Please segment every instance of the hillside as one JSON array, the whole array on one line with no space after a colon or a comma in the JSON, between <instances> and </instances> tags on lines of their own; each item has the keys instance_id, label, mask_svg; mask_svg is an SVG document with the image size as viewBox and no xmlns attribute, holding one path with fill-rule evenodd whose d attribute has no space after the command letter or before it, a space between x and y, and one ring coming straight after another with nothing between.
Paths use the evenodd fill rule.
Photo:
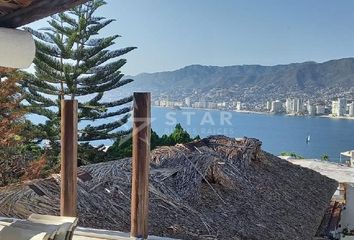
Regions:
<instances>
[{"instance_id":1,"label":"hillside","mask_svg":"<svg viewBox=\"0 0 354 240\"><path fill-rule=\"evenodd\" d=\"M344 58L346 59L333 60L321 63L312 62L296 63L284 65L269 66L253 65L249 65L227 66L223 67L213 66L191 65L178 70L154 73L144 73L131 77L136 81L129 86L136 91L146 90L151 91L157 96L163 95L167 95L173 99L184 95L188 96L197 91L198 91L208 98L226 98L230 97L248 101L264 100L268 98L274 98L292 95L302 95L312 97L319 97L325 95L329 98L335 97L333 90L342 94L347 94L349 89L354 87L354 58Z\"/></svg>"}]
</instances>

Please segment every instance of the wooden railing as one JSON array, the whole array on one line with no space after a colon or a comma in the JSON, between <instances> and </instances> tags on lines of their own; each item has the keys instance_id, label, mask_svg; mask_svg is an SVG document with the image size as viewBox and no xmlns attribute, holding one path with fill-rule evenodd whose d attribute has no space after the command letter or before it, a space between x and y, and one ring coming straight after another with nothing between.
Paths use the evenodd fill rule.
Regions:
<instances>
[{"instance_id":1,"label":"wooden railing","mask_svg":"<svg viewBox=\"0 0 354 240\"><path fill-rule=\"evenodd\" d=\"M130 235L134 238L147 239L148 235L148 204L149 200L148 191L150 155L151 114L151 98L150 93L134 93L133 126L133 145L132 168L131 214L131 231ZM61 103L61 201L60 212L62 216L66 216L77 217L77 163L78 131L77 127L78 119L78 104L76 100L63 100Z\"/></svg>"}]
</instances>

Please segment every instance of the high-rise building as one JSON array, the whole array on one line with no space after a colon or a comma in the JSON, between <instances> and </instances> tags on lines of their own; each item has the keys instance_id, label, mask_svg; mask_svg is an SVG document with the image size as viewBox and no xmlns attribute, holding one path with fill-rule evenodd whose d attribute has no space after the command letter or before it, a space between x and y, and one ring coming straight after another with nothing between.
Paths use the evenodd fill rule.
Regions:
<instances>
[{"instance_id":1,"label":"high-rise building","mask_svg":"<svg viewBox=\"0 0 354 240\"><path fill-rule=\"evenodd\" d=\"M347 107L347 103L346 99L342 98L338 98L338 100L336 101L332 101L332 115L335 116L344 116L346 113Z\"/></svg>"},{"instance_id":2,"label":"high-rise building","mask_svg":"<svg viewBox=\"0 0 354 240\"><path fill-rule=\"evenodd\" d=\"M201 101L201 108L207 108L208 104L208 103L205 98L206 97L202 97L200 103Z\"/></svg>"},{"instance_id":3,"label":"high-rise building","mask_svg":"<svg viewBox=\"0 0 354 240\"><path fill-rule=\"evenodd\" d=\"M312 107L313 103L312 105L311 100L308 100L306 104L306 108L308 115L311 115L310 112L312 109Z\"/></svg>"},{"instance_id":4,"label":"high-rise building","mask_svg":"<svg viewBox=\"0 0 354 240\"><path fill-rule=\"evenodd\" d=\"M293 110L293 103L292 99L288 98L287 98L285 103L285 107L286 113L291 114L293 113L292 108Z\"/></svg>"},{"instance_id":5,"label":"high-rise building","mask_svg":"<svg viewBox=\"0 0 354 240\"><path fill-rule=\"evenodd\" d=\"M347 103L346 99L343 98L339 98L338 100L338 104L339 112L338 116L343 116L345 115L347 111L346 112L347 108Z\"/></svg>"},{"instance_id":6,"label":"high-rise building","mask_svg":"<svg viewBox=\"0 0 354 240\"><path fill-rule=\"evenodd\" d=\"M271 101L267 101L266 104L266 110L268 110L268 112L271 108Z\"/></svg>"},{"instance_id":7,"label":"high-rise building","mask_svg":"<svg viewBox=\"0 0 354 240\"><path fill-rule=\"evenodd\" d=\"M281 102L278 100L274 101L272 101L271 108L270 112L274 113L278 113L282 112L282 102Z\"/></svg>"},{"instance_id":8,"label":"high-rise building","mask_svg":"<svg viewBox=\"0 0 354 240\"><path fill-rule=\"evenodd\" d=\"M191 101L190 97L186 97L185 100L185 104L187 107L191 107Z\"/></svg>"},{"instance_id":9,"label":"high-rise building","mask_svg":"<svg viewBox=\"0 0 354 240\"><path fill-rule=\"evenodd\" d=\"M313 116L317 115L316 114L316 106L312 104L311 104L307 105L307 107L308 115Z\"/></svg>"},{"instance_id":10,"label":"high-rise building","mask_svg":"<svg viewBox=\"0 0 354 240\"><path fill-rule=\"evenodd\" d=\"M338 102L336 101L332 101L332 115L334 116L338 116Z\"/></svg>"},{"instance_id":11,"label":"high-rise building","mask_svg":"<svg viewBox=\"0 0 354 240\"><path fill-rule=\"evenodd\" d=\"M242 109L242 105L240 101L238 101L236 105L236 110L239 111Z\"/></svg>"},{"instance_id":12,"label":"high-rise building","mask_svg":"<svg viewBox=\"0 0 354 240\"><path fill-rule=\"evenodd\" d=\"M295 101L295 113L298 114L303 113L303 108L304 104L302 99L296 98Z\"/></svg>"},{"instance_id":13,"label":"high-rise building","mask_svg":"<svg viewBox=\"0 0 354 240\"><path fill-rule=\"evenodd\" d=\"M354 117L354 100L353 102L349 104L349 117Z\"/></svg>"},{"instance_id":14,"label":"high-rise building","mask_svg":"<svg viewBox=\"0 0 354 240\"><path fill-rule=\"evenodd\" d=\"M304 104L302 99L296 98L292 99L287 97L285 105L285 109L288 114L299 114L303 113L303 106Z\"/></svg>"},{"instance_id":15,"label":"high-rise building","mask_svg":"<svg viewBox=\"0 0 354 240\"><path fill-rule=\"evenodd\" d=\"M192 107L197 108L204 108L204 104L201 102L196 102L192 104Z\"/></svg>"},{"instance_id":16,"label":"high-rise building","mask_svg":"<svg viewBox=\"0 0 354 240\"><path fill-rule=\"evenodd\" d=\"M316 105L316 113L317 115L321 115L325 114L325 106L323 105Z\"/></svg>"}]
</instances>

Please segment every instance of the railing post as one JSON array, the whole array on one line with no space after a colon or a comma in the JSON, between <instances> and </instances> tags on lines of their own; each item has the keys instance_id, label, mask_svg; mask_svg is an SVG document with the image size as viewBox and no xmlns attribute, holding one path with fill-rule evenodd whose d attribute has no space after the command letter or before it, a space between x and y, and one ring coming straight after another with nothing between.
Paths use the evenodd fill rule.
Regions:
<instances>
[{"instance_id":1,"label":"railing post","mask_svg":"<svg viewBox=\"0 0 354 240\"><path fill-rule=\"evenodd\" d=\"M60 212L60 216L66 216L77 217L77 163L78 133L77 125L78 123L78 104L77 100L62 100L61 103L61 189Z\"/></svg>"},{"instance_id":2,"label":"railing post","mask_svg":"<svg viewBox=\"0 0 354 240\"><path fill-rule=\"evenodd\" d=\"M133 144L132 167L132 180L131 203L131 237L141 239L147 239L148 235L148 206L149 198L148 194L150 159L150 146L151 124L151 97L150 93L143 92L145 93L134 93L133 128Z\"/></svg>"}]
</instances>

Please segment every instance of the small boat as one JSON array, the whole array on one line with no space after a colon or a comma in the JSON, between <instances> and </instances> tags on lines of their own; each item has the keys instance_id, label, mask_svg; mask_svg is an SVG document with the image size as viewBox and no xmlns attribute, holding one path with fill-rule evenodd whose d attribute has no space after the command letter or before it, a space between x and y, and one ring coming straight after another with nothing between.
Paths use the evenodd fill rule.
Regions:
<instances>
[{"instance_id":1,"label":"small boat","mask_svg":"<svg viewBox=\"0 0 354 240\"><path fill-rule=\"evenodd\" d=\"M309 143L310 142L310 138L311 138L309 134L306 139L306 143Z\"/></svg>"}]
</instances>

